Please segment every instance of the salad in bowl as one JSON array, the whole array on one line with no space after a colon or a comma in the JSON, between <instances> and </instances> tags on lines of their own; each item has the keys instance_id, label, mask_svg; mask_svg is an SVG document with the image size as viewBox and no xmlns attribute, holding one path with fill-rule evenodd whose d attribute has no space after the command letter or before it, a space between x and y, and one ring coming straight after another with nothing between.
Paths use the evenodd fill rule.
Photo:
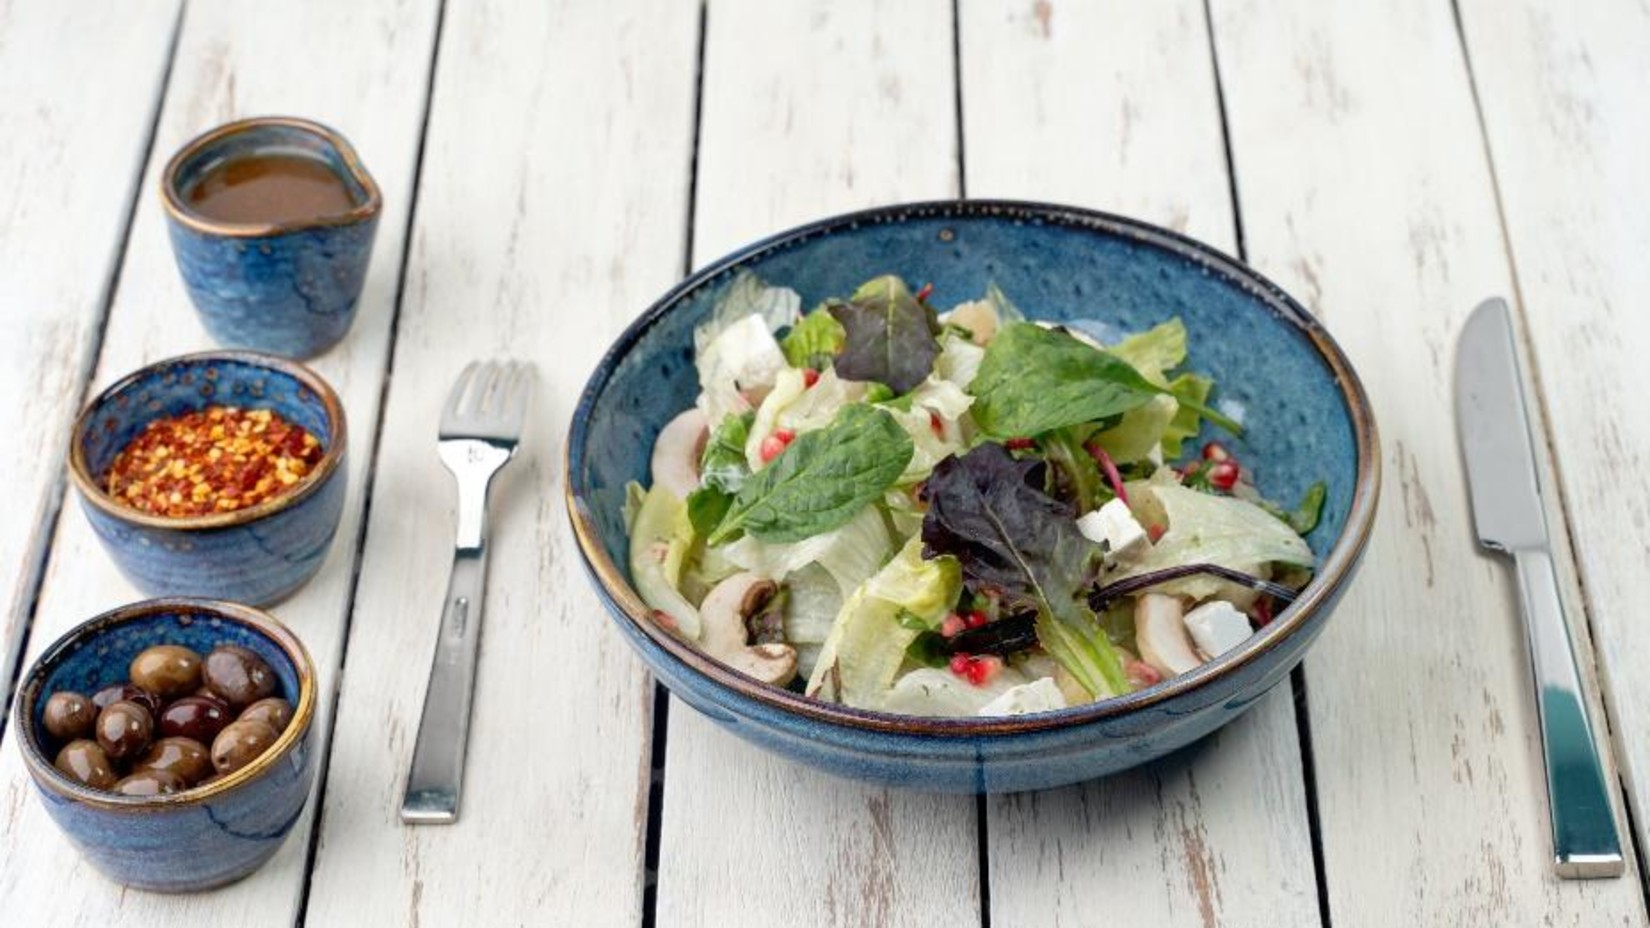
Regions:
<instances>
[{"instance_id":1,"label":"salad in bowl","mask_svg":"<svg viewBox=\"0 0 1650 928\"><path fill-rule=\"evenodd\" d=\"M881 276L805 310L798 292L745 271L732 279L692 341L699 393L657 434L647 486L629 485L625 510L631 580L657 626L741 674L823 701L862 710L928 717L1009 716L1052 711L1122 696L1190 671L1242 645L1305 587L1317 563L1307 540L1325 502L1323 482L1288 502L1267 499L1219 435L1241 435L1245 409L1219 397L1217 384L1186 366L1188 332L1178 317L1139 332L1090 332L1036 322L997 287L943 301L943 281L914 288L895 274Z\"/></svg>"}]
</instances>

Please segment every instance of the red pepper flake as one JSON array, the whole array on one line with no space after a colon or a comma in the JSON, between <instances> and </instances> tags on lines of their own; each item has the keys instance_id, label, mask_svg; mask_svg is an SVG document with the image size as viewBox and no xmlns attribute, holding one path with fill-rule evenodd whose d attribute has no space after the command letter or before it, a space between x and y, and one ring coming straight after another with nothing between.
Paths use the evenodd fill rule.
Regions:
<instances>
[{"instance_id":1,"label":"red pepper flake","mask_svg":"<svg viewBox=\"0 0 1650 928\"><path fill-rule=\"evenodd\" d=\"M805 389L810 388L816 385L820 378L820 372L812 368L803 368L802 377Z\"/></svg>"},{"instance_id":2,"label":"red pepper flake","mask_svg":"<svg viewBox=\"0 0 1650 928\"><path fill-rule=\"evenodd\" d=\"M1154 544L1159 541L1166 531L1166 527L1161 524L1153 523L1147 527L1148 536L1150 541Z\"/></svg>"},{"instance_id":3,"label":"red pepper flake","mask_svg":"<svg viewBox=\"0 0 1650 928\"><path fill-rule=\"evenodd\" d=\"M930 411L930 426L933 433L939 438L943 440L945 436L945 428L943 418L936 412Z\"/></svg>"},{"instance_id":4,"label":"red pepper flake","mask_svg":"<svg viewBox=\"0 0 1650 928\"><path fill-rule=\"evenodd\" d=\"M210 406L198 410L153 421L118 453L103 481L105 489L116 502L142 512L173 518L192 517L244 509L294 490L319 464L325 453L316 437L268 409Z\"/></svg>"},{"instance_id":5,"label":"red pepper flake","mask_svg":"<svg viewBox=\"0 0 1650 928\"><path fill-rule=\"evenodd\" d=\"M1125 664L1125 675L1132 687L1138 690L1154 685L1162 680L1162 674L1154 667L1142 661L1130 660Z\"/></svg>"}]
</instances>

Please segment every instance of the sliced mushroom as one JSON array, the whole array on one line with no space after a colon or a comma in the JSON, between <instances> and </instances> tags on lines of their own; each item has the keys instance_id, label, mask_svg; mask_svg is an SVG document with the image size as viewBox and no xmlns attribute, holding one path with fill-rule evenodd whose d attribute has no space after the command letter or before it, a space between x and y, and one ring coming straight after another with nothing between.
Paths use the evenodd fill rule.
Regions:
<instances>
[{"instance_id":1,"label":"sliced mushroom","mask_svg":"<svg viewBox=\"0 0 1650 928\"><path fill-rule=\"evenodd\" d=\"M725 579L709 592L700 606L701 632L700 647L706 654L759 681L784 686L796 676L797 654L792 646L781 643L749 644L748 619L762 609L773 596L774 583L752 572L742 572Z\"/></svg>"},{"instance_id":2,"label":"sliced mushroom","mask_svg":"<svg viewBox=\"0 0 1650 928\"><path fill-rule=\"evenodd\" d=\"M685 498L699 486L699 460L708 436L708 420L698 408L691 407L667 423L655 442L651 459L651 473L654 487L664 486L679 498Z\"/></svg>"},{"instance_id":3,"label":"sliced mushroom","mask_svg":"<svg viewBox=\"0 0 1650 928\"><path fill-rule=\"evenodd\" d=\"M1135 610L1136 641L1143 661L1159 671L1170 676L1191 670L1203 663L1194 650L1185 626L1183 606L1178 598L1156 593L1148 593L1140 597Z\"/></svg>"}]
</instances>

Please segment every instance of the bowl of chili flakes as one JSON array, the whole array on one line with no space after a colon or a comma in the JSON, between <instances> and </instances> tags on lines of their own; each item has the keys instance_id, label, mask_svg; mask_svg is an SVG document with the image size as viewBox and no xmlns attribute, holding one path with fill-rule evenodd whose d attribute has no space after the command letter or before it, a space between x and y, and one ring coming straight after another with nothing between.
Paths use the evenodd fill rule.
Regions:
<instances>
[{"instance_id":1,"label":"bowl of chili flakes","mask_svg":"<svg viewBox=\"0 0 1650 928\"><path fill-rule=\"evenodd\" d=\"M211 351L159 361L122 378L90 402L74 424L67 466L90 524L123 573L142 591L153 596L195 596L262 605L279 601L298 589L319 570L338 527L346 490L346 424L342 405L333 389L316 372L296 361L249 351Z\"/></svg>"}]
</instances>

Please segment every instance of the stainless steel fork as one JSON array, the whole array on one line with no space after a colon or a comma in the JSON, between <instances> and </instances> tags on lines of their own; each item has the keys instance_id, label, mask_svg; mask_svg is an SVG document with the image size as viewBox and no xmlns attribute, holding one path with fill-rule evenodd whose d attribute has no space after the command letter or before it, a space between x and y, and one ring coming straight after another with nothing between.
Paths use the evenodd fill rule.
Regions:
<instances>
[{"instance_id":1,"label":"stainless steel fork","mask_svg":"<svg viewBox=\"0 0 1650 928\"><path fill-rule=\"evenodd\" d=\"M456 821L462 785L478 651L486 570L487 500L493 478L513 456L522 433L534 372L526 363L473 362L466 367L452 389L440 420L438 453L456 481L459 496L456 550L413 756L400 814L403 822L447 824Z\"/></svg>"}]
</instances>

